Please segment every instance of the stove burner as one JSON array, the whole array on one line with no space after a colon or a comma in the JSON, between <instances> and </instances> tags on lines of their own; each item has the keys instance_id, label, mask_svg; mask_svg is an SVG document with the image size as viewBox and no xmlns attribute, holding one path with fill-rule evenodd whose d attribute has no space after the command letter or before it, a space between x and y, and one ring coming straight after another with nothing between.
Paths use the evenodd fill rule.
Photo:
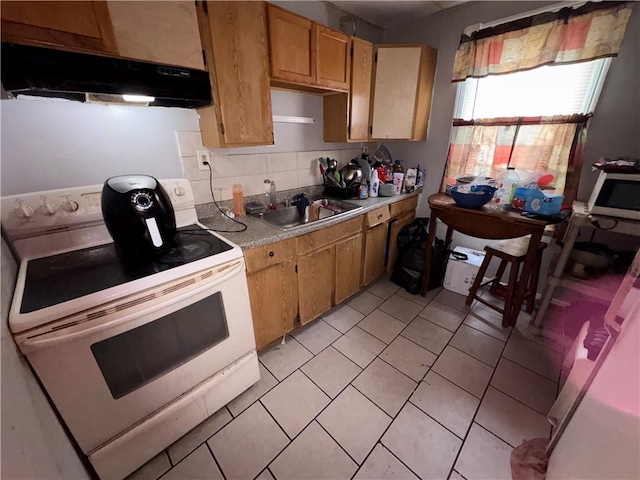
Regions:
<instances>
[{"instance_id":1,"label":"stove burner","mask_svg":"<svg viewBox=\"0 0 640 480\"><path fill-rule=\"evenodd\" d=\"M72 268L84 268L100 262L104 257L103 251L99 250L86 251L88 252L84 255L79 255L74 251L52 257L48 267L52 270L62 270Z\"/></svg>"},{"instance_id":2,"label":"stove burner","mask_svg":"<svg viewBox=\"0 0 640 480\"><path fill-rule=\"evenodd\" d=\"M230 245L196 225L179 228L172 247L157 255L141 254L127 256L118 251L113 243L94 246L52 256L33 259L28 261L23 295L20 310L21 314L28 313L75 299L162 272L233 249Z\"/></svg>"},{"instance_id":3,"label":"stove burner","mask_svg":"<svg viewBox=\"0 0 640 480\"><path fill-rule=\"evenodd\" d=\"M206 242L201 240L189 240L181 245L169 249L162 253L156 260L157 262L165 264L185 263L204 256L208 254L212 249L210 245Z\"/></svg>"}]
</instances>

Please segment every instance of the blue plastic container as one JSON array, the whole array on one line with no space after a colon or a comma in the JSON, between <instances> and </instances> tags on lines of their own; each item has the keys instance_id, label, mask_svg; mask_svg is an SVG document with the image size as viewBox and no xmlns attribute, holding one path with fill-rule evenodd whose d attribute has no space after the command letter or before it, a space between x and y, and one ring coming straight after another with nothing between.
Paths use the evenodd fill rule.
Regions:
<instances>
[{"instance_id":1,"label":"blue plastic container","mask_svg":"<svg viewBox=\"0 0 640 480\"><path fill-rule=\"evenodd\" d=\"M470 192L466 193L459 192L458 190L461 186L455 186L451 188L451 195L458 206L471 209L479 209L491 200L496 190L495 187L487 185L472 185L470 188Z\"/></svg>"}]
</instances>

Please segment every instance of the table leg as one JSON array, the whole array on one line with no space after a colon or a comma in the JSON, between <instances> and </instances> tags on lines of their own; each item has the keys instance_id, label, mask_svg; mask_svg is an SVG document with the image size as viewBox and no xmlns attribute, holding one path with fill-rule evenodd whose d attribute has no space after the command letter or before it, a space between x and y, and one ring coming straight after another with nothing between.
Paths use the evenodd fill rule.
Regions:
<instances>
[{"instance_id":1,"label":"table leg","mask_svg":"<svg viewBox=\"0 0 640 480\"><path fill-rule=\"evenodd\" d=\"M534 320L530 326L537 331L541 328L542 323L554 294L555 289L562 276L571 251L580 229L571 222L568 227L563 240L564 244L552 274L550 275L554 280L547 280L541 303Z\"/></svg>"},{"instance_id":2,"label":"table leg","mask_svg":"<svg viewBox=\"0 0 640 480\"><path fill-rule=\"evenodd\" d=\"M542 228L541 230L534 232L531 236L527 253L524 263L516 294L515 300L512 307L510 326L515 326L518 315L520 311L527 288L529 276L537 255L538 246L543 234Z\"/></svg>"},{"instance_id":3,"label":"table leg","mask_svg":"<svg viewBox=\"0 0 640 480\"><path fill-rule=\"evenodd\" d=\"M447 225L447 229L445 239L445 248L449 249L451 244L452 239L453 231L452 227L448 226Z\"/></svg>"},{"instance_id":4,"label":"table leg","mask_svg":"<svg viewBox=\"0 0 640 480\"><path fill-rule=\"evenodd\" d=\"M437 223L437 216L432 209L431 213L429 225L429 230L426 248L425 258L425 262L423 270L422 283L422 289L421 294L423 297L427 295L426 294L428 288L430 273L431 265L433 254L433 248L434 240L436 235Z\"/></svg>"}]
</instances>

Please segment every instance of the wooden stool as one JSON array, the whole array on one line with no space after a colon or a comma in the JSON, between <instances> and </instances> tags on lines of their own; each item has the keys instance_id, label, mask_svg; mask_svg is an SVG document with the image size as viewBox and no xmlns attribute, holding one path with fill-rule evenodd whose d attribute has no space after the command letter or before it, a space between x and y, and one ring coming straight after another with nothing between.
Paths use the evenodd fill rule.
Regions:
<instances>
[{"instance_id":1,"label":"wooden stool","mask_svg":"<svg viewBox=\"0 0 640 480\"><path fill-rule=\"evenodd\" d=\"M470 306L474 299L503 314L502 327L508 327L510 323L510 317L514 318L510 326L514 326L519 312L512 312L512 307L518 283L522 281L528 282L526 292L523 300L526 300L526 312L530 314L533 311L543 250L546 248L546 244L541 242L538 247L534 263L528 279L518 278L520 269L525 259L529 245L529 237L522 237L516 239L501 241L485 247L486 255L467 297L466 304ZM506 288L504 310L477 296L478 288L491 283L490 292L495 294L500 286L500 282L508 265L510 265L509 279ZM491 260L495 256L502 259L495 276L483 282L483 279Z\"/></svg>"}]
</instances>

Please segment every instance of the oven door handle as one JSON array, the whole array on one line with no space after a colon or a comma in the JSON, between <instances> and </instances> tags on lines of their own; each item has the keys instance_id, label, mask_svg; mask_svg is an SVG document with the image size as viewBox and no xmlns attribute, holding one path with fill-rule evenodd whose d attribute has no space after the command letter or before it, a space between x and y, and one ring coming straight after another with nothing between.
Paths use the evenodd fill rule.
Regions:
<instances>
[{"instance_id":1,"label":"oven door handle","mask_svg":"<svg viewBox=\"0 0 640 480\"><path fill-rule=\"evenodd\" d=\"M75 323L65 328L26 339L20 342L20 347L23 353L52 347L67 342L102 332L106 330L114 328L132 321L140 317L140 312L133 312L122 317L107 321L103 318L92 326L85 328L79 328L67 333L64 332L75 327L81 327L85 322L79 324ZM241 260L234 263L226 265L224 269L218 271L208 280L196 289L188 291L189 296L195 295L218 285L226 281L240 272L244 271L244 264ZM167 302L176 300L176 296L161 303L156 305L156 310L165 307ZM216 273L221 275L216 277Z\"/></svg>"}]
</instances>

